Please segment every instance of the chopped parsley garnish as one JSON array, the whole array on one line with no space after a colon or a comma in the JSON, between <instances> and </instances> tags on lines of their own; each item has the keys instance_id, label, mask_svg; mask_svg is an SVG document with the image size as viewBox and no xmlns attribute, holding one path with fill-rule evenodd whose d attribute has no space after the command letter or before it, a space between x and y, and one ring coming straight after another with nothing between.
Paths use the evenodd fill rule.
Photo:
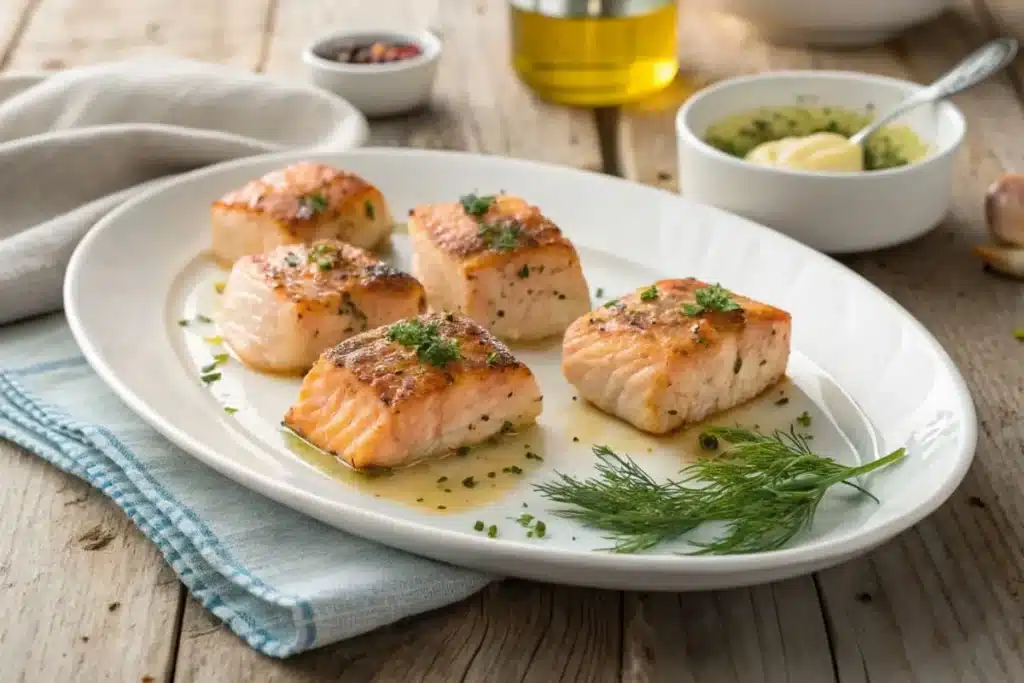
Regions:
<instances>
[{"instance_id":1,"label":"chopped parsley garnish","mask_svg":"<svg viewBox=\"0 0 1024 683\"><path fill-rule=\"evenodd\" d=\"M787 397L783 397L775 401L775 405L783 406L789 403L790 399Z\"/></svg>"},{"instance_id":2,"label":"chopped parsley garnish","mask_svg":"<svg viewBox=\"0 0 1024 683\"><path fill-rule=\"evenodd\" d=\"M543 461L543 457L533 452L529 451L525 453L525 458L534 460L542 462Z\"/></svg>"},{"instance_id":3,"label":"chopped parsley garnish","mask_svg":"<svg viewBox=\"0 0 1024 683\"><path fill-rule=\"evenodd\" d=\"M492 352L487 355L486 362L488 366L493 366L499 362L499 354L496 352Z\"/></svg>"},{"instance_id":4,"label":"chopped parsley garnish","mask_svg":"<svg viewBox=\"0 0 1024 683\"><path fill-rule=\"evenodd\" d=\"M797 423L806 428L810 426L811 422L811 418L808 412L804 410L796 419Z\"/></svg>"},{"instance_id":5,"label":"chopped parsley garnish","mask_svg":"<svg viewBox=\"0 0 1024 683\"><path fill-rule=\"evenodd\" d=\"M742 310L740 306L733 300L730 292L718 284L714 284L695 290L696 304L683 304L683 310L687 315L694 316L711 311L728 312Z\"/></svg>"},{"instance_id":6,"label":"chopped parsley garnish","mask_svg":"<svg viewBox=\"0 0 1024 683\"><path fill-rule=\"evenodd\" d=\"M314 192L299 199L300 213L304 218L324 211L328 208L328 203L326 198L321 192Z\"/></svg>"},{"instance_id":7,"label":"chopped parsley garnish","mask_svg":"<svg viewBox=\"0 0 1024 683\"><path fill-rule=\"evenodd\" d=\"M498 251L509 251L516 248L519 244L519 240L522 232L522 227L518 221L512 220L505 220L496 223L482 224L478 231L478 236L483 238L489 248Z\"/></svg>"},{"instance_id":8,"label":"chopped parsley garnish","mask_svg":"<svg viewBox=\"0 0 1024 683\"><path fill-rule=\"evenodd\" d=\"M604 292L603 288L599 287L598 287L595 292L595 297L598 298L602 298L604 294Z\"/></svg>"},{"instance_id":9,"label":"chopped parsley garnish","mask_svg":"<svg viewBox=\"0 0 1024 683\"><path fill-rule=\"evenodd\" d=\"M463 479L461 483L464 487L469 488L474 488L477 483L473 476L470 476Z\"/></svg>"},{"instance_id":10,"label":"chopped parsley garnish","mask_svg":"<svg viewBox=\"0 0 1024 683\"><path fill-rule=\"evenodd\" d=\"M455 340L443 337L437 328L437 323L424 323L417 318L410 321L402 321L391 326L387 333L388 341L397 342L403 346L415 349L417 357L427 364L438 368L442 368L454 360L459 360L459 346Z\"/></svg>"},{"instance_id":11,"label":"chopped parsley garnish","mask_svg":"<svg viewBox=\"0 0 1024 683\"><path fill-rule=\"evenodd\" d=\"M223 410L226 414L231 415L232 415L238 412L238 408L233 407L229 406L224 406Z\"/></svg>"},{"instance_id":12,"label":"chopped parsley garnish","mask_svg":"<svg viewBox=\"0 0 1024 683\"><path fill-rule=\"evenodd\" d=\"M658 299L659 294L656 286L652 284L651 286L641 291L639 296L642 301L650 301Z\"/></svg>"},{"instance_id":13,"label":"chopped parsley garnish","mask_svg":"<svg viewBox=\"0 0 1024 683\"><path fill-rule=\"evenodd\" d=\"M528 513L523 513L520 517L515 520L523 527L528 527L534 519L534 516Z\"/></svg>"},{"instance_id":14,"label":"chopped parsley garnish","mask_svg":"<svg viewBox=\"0 0 1024 683\"><path fill-rule=\"evenodd\" d=\"M199 322L206 323L210 323L214 321L208 316L201 314L197 314L196 318Z\"/></svg>"},{"instance_id":15,"label":"chopped parsley garnish","mask_svg":"<svg viewBox=\"0 0 1024 683\"><path fill-rule=\"evenodd\" d=\"M523 469L516 465L511 465L513 466L504 467L502 471L505 473L516 474L521 474Z\"/></svg>"},{"instance_id":16,"label":"chopped parsley garnish","mask_svg":"<svg viewBox=\"0 0 1024 683\"><path fill-rule=\"evenodd\" d=\"M603 307L607 308L611 308L616 306L620 303L618 299L613 299L603 304Z\"/></svg>"},{"instance_id":17,"label":"chopped parsley garnish","mask_svg":"<svg viewBox=\"0 0 1024 683\"><path fill-rule=\"evenodd\" d=\"M1014 331L1014 338L1020 341L1024 341L1024 328L1019 328Z\"/></svg>"},{"instance_id":18,"label":"chopped parsley garnish","mask_svg":"<svg viewBox=\"0 0 1024 683\"><path fill-rule=\"evenodd\" d=\"M222 374L219 372L206 372L200 376L201 381L207 384L217 381L221 378Z\"/></svg>"},{"instance_id":19,"label":"chopped parsley garnish","mask_svg":"<svg viewBox=\"0 0 1024 683\"><path fill-rule=\"evenodd\" d=\"M534 527L534 532L537 537L544 537L546 534L546 526L545 522L541 521L537 521Z\"/></svg>"},{"instance_id":20,"label":"chopped parsley garnish","mask_svg":"<svg viewBox=\"0 0 1024 683\"><path fill-rule=\"evenodd\" d=\"M511 421L505 420L502 425L500 432L502 434L512 434L516 433L515 426Z\"/></svg>"},{"instance_id":21,"label":"chopped parsley garnish","mask_svg":"<svg viewBox=\"0 0 1024 683\"><path fill-rule=\"evenodd\" d=\"M528 277L530 273L530 268L528 264L524 264L517 274L522 280Z\"/></svg>"},{"instance_id":22,"label":"chopped parsley garnish","mask_svg":"<svg viewBox=\"0 0 1024 683\"><path fill-rule=\"evenodd\" d=\"M335 267L336 263L337 251L334 247L326 244L320 244L313 247L308 254L308 262L315 263L320 271L328 271Z\"/></svg>"},{"instance_id":23,"label":"chopped parsley garnish","mask_svg":"<svg viewBox=\"0 0 1024 683\"><path fill-rule=\"evenodd\" d=\"M223 338L219 335L214 335L212 336L207 336L203 337L204 341L211 344L220 344L223 342Z\"/></svg>"},{"instance_id":24,"label":"chopped parsley garnish","mask_svg":"<svg viewBox=\"0 0 1024 683\"><path fill-rule=\"evenodd\" d=\"M488 528L487 535L490 538L495 538L498 533L498 529L496 525L492 525Z\"/></svg>"},{"instance_id":25,"label":"chopped parsley garnish","mask_svg":"<svg viewBox=\"0 0 1024 683\"><path fill-rule=\"evenodd\" d=\"M397 322L389 328L387 336L389 341L394 341L408 348L415 349L418 358L423 362L441 368L445 367L448 363L460 359L457 342L440 334L437 322L425 323L417 319Z\"/></svg>"},{"instance_id":26,"label":"chopped parsley garnish","mask_svg":"<svg viewBox=\"0 0 1024 683\"><path fill-rule=\"evenodd\" d=\"M297 254L293 252L289 252L286 256L284 260L287 265L291 267L296 267L301 263L300 259Z\"/></svg>"},{"instance_id":27,"label":"chopped parsley garnish","mask_svg":"<svg viewBox=\"0 0 1024 683\"><path fill-rule=\"evenodd\" d=\"M473 528L477 531L483 531L485 527L485 525L483 521L477 520L479 521L476 521Z\"/></svg>"},{"instance_id":28,"label":"chopped parsley garnish","mask_svg":"<svg viewBox=\"0 0 1024 683\"><path fill-rule=\"evenodd\" d=\"M367 219L371 220L375 219L375 209L373 204L370 200L366 200L364 204L364 213Z\"/></svg>"},{"instance_id":29,"label":"chopped parsley garnish","mask_svg":"<svg viewBox=\"0 0 1024 683\"><path fill-rule=\"evenodd\" d=\"M495 201L495 197L492 195L479 196L473 193L470 193L460 198L460 203L467 214L474 217L478 218L486 214Z\"/></svg>"},{"instance_id":30,"label":"chopped parsley garnish","mask_svg":"<svg viewBox=\"0 0 1024 683\"><path fill-rule=\"evenodd\" d=\"M181 319L177 321L178 326L183 327L187 327L189 324L189 320L185 319Z\"/></svg>"}]
</instances>

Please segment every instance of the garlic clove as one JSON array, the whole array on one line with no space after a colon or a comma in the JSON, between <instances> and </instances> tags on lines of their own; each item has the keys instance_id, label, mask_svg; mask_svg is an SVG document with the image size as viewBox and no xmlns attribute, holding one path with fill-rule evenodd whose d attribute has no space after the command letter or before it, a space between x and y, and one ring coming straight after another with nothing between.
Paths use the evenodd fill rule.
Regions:
<instances>
[{"instance_id":1,"label":"garlic clove","mask_svg":"<svg viewBox=\"0 0 1024 683\"><path fill-rule=\"evenodd\" d=\"M985 199L985 213L989 231L998 243L1020 247L1024 247L1024 174L1006 173L988 188Z\"/></svg>"},{"instance_id":2,"label":"garlic clove","mask_svg":"<svg viewBox=\"0 0 1024 683\"><path fill-rule=\"evenodd\" d=\"M974 248L975 253L979 255L987 266L991 267L994 271L1017 278L1024 279L1024 248L988 245L981 245Z\"/></svg>"}]
</instances>

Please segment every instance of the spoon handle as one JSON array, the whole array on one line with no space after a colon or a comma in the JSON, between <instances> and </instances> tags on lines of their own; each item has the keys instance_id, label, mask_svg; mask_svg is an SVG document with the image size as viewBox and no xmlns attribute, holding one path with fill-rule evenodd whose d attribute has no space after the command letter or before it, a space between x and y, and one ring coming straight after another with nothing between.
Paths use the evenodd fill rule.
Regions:
<instances>
[{"instance_id":1,"label":"spoon handle","mask_svg":"<svg viewBox=\"0 0 1024 683\"><path fill-rule=\"evenodd\" d=\"M944 75L927 87L907 98L884 116L876 120L854 135L849 140L854 144L860 144L882 127L911 109L922 104L943 99L976 85L1012 62L1017 52L1018 44L1015 39L1003 38L991 41L971 54Z\"/></svg>"}]
</instances>

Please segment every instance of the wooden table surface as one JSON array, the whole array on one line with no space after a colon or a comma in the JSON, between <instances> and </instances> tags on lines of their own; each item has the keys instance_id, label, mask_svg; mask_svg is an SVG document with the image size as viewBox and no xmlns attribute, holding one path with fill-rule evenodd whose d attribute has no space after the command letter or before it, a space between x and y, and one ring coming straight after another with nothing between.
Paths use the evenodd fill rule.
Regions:
<instances>
[{"instance_id":1,"label":"wooden table surface","mask_svg":"<svg viewBox=\"0 0 1024 683\"><path fill-rule=\"evenodd\" d=\"M935 515L865 557L814 575L760 587L696 594L648 594L568 588L511 580L492 586L463 603L282 662L252 651L189 597L161 556L115 506L81 482L6 444L0 444L0 678L7 681L447 681L861 682L1024 681L1024 350L1012 330L1024 325L1021 283L984 274L969 248L984 237L982 195L1003 170L1024 170L1023 59L1013 71L957 98L970 123L965 148L958 161L952 214L941 228L910 245L842 260L898 300L940 339L971 385L981 422L978 456L962 486ZM540 104L517 82L508 65L504 3L489 0L0 0L0 70L54 69L152 52L188 56L303 79L298 50L314 33L352 25L432 26L444 33L446 51L430 112L373 124L372 144L477 150L595 169L667 188L675 188L672 114L687 92L685 79L667 93L641 105L591 112ZM779 68L841 68L928 81L987 38L1001 33L1024 37L1024 3L1019 0L963 0L951 13L878 48L838 52L769 47L738 23L694 8L704 2L682 0L680 48L685 67L701 80ZM96 527L106 543L87 542Z\"/></svg>"}]
</instances>

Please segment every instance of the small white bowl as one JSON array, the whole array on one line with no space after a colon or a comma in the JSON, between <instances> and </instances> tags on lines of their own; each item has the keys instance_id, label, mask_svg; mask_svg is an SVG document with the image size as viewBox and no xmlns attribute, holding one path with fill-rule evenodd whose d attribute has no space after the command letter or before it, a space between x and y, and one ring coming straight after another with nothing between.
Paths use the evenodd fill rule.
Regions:
<instances>
[{"instance_id":1,"label":"small white bowl","mask_svg":"<svg viewBox=\"0 0 1024 683\"><path fill-rule=\"evenodd\" d=\"M357 30L338 32L316 40L303 51L302 57L313 83L344 98L369 117L395 115L420 107L428 101L442 50L441 41L430 31L409 32L383 29L379 30ZM377 64L348 64L335 61L330 57L346 46L372 43L377 41L418 46L421 52L418 56L394 62Z\"/></svg>"},{"instance_id":2,"label":"small white bowl","mask_svg":"<svg viewBox=\"0 0 1024 683\"><path fill-rule=\"evenodd\" d=\"M914 83L885 77L846 72L796 71L770 73L727 80L698 92L681 107L676 118L680 187L685 197L730 211L778 230L818 250L834 254L866 251L892 246L921 236L939 223L947 214L951 199L954 155L965 135L965 120L959 109L949 102L919 106L894 123L907 124L930 148L927 157L902 167L856 173L798 171L758 165L722 152L703 141L708 127L730 116L768 107L802 106L819 107L831 106L864 112L872 108L881 113L923 87Z\"/></svg>"},{"instance_id":3,"label":"small white bowl","mask_svg":"<svg viewBox=\"0 0 1024 683\"><path fill-rule=\"evenodd\" d=\"M948 0L716 0L720 8L751 23L764 38L775 43L827 46L859 46L879 43L912 26L937 17L952 3Z\"/></svg>"}]
</instances>

